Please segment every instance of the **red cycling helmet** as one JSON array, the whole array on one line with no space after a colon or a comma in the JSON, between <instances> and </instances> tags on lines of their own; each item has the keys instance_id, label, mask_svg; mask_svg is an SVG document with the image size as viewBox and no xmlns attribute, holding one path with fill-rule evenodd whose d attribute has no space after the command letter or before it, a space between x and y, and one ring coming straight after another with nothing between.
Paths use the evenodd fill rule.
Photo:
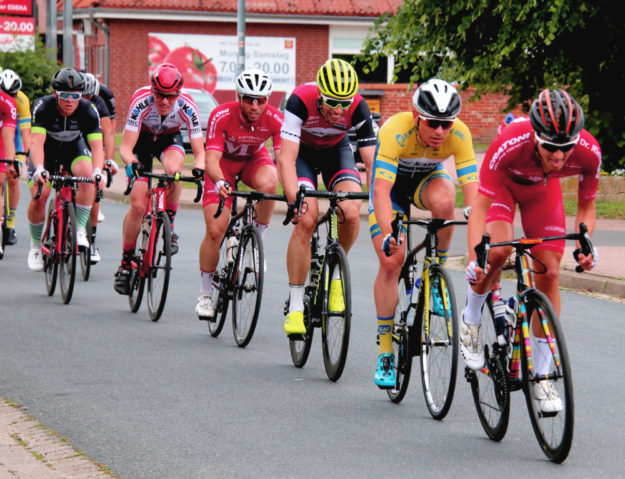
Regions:
<instances>
[{"instance_id":1,"label":"red cycling helmet","mask_svg":"<svg viewBox=\"0 0 625 479\"><path fill-rule=\"evenodd\" d=\"M161 63L154 71L151 76L151 83L153 87L159 91L166 93L173 92L179 92L183 85L183 77L179 70L172 63Z\"/></svg>"}]
</instances>

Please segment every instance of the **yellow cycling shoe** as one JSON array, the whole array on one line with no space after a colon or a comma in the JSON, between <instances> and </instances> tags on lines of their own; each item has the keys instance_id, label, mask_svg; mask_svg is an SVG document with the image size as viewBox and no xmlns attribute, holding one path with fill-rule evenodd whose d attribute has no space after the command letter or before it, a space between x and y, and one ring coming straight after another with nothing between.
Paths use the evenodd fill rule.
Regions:
<instances>
[{"instance_id":1,"label":"yellow cycling shoe","mask_svg":"<svg viewBox=\"0 0 625 479\"><path fill-rule=\"evenodd\" d=\"M329 301L329 310L337 312L341 312L345 310L345 306L341 279L333 279L330 284Z\"/></svg>"},{"instance_id":2,"label":"yellow cycling shoe","mask_svg":"<svg viewBox=\"0 0 625 479\"><path fill-rule=\"evenodd\" d=\"M287 315L284 325L284 330L286 334L306 334L306 328L304 323L303 312L299 311L293 311Z\"/></svg>"}]
</instances>

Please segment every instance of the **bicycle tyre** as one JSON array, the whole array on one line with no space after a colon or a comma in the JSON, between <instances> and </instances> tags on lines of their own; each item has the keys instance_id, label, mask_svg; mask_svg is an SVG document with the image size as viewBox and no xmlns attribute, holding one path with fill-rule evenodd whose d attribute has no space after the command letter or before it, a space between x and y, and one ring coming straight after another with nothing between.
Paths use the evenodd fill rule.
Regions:
<instances>
[{"instance_id":1,"label":"bicycle tyre","mask_svg":"<svg viewBox=\"0 0 625 479\"><path fill-rule=\"evenodd\" d=\"M314 335L314 327L311 309L310 302L305 299L304 312L304 322L306 329L306 333L303 335L289 335L289 348L293 364L298 368L303 368L305 365L309 356Z\"/></svg>"},{"instance_id":2,"label":"bicycle tyre","mask_svg":"<svg viewBox=\"0 0 625 479\"><path fill-rule=\"evenodd\" d=\"M342 246L338 245L327 255L326 268L328 268L329 289L324 291L324 305L321 316L322 334L322 350L325 370L328 377L331 381L336 381L341 377L346 361L348 352L351 323L351 278L346 254ZM338 310L332 311L330 303L331 281L337 268L339 269L342 289L342 301L344 306L343 311Z\"/></svg>"},{"instance_id":3,"label":"bicycle tyre","mask_svg":"<svg viewBox=\"0 0 625 479\"><path fill-rule=\"evenodd\" d=\"M495 330L494 315L491 295L489 294L482 311L481 327L482 341L484 346L485 364L481 370L475 371L465 368L467 379L470 383L474 402L480 422L489 439L500 442L506 434L509 421L510 405L510 391L506 372L504 367L505 353L498 344Z\"/></svg>"},{"instance_id":4,"label":"bicycle tyre","mask_svg":"<svg viewBox=\"0 0 625 479\"><path fill-rule=\"evenodd\" d=\"M226 317L228 311L229 295L229 286L231 283L232 266L227 263L227 237L224 237L220 246L220 250L218 264L213 278L212 287L212 299L215 310L215 317L208 320L208 329L212 337L218 337L222 330L225 323Z\"/></svg>"},{"instance_id":5,"label":"bicycle tyre","mask_svg":"<svg viewBox=\"0 0 625 479\"><path fill-rule=\"evenodd\" d=\"M53 202L50 202L48 210L46 227L47 233L44 231L43 243L49 250L51 254L47 255L42 251L42 257L44 265L44 276L47 294L51 297L53 295L56 287L58 272L58 264L55 240L56 224L56 218L52 216L53 206Z\"/></svg>"},{"instance_id":6,"label":"bicycle tyre","mask_svg":"<svg viewBox=\"0 0 625 479\"><path fill-rule=\"evenodd\" d=\"M62 246L59 257L59 277L61 294L64 304L69 304L73 295L76 273L77 250L76 235L76 217L74 207L71 203L65 203L63 207L64 212L62 228L61 232L62 236L61 243Z\"/></svg>"},{"instance_id":7,"label":"bicycle tyre","mask_svg":"<svg viewBox=\"0 0 625 479\"><path fill-rule=\"evenodd\" d=\"M9 209L8 202L9 204L8 189L8 183L6 179L3 182L3 206L1 228L0 234L1 236L0 241L1 249L3 250L7 243L8 233L7 221L9 214ZM0 259L4 258L3 257L3 251L0 255Z\"/></svg>"},{"instance_id":8,"label":"bicycle tyre","mask_svg":"<svg viewBox=\"0 0 625 479\"><path fill-rule=\"evenodd\" d=\"M156 227L154 231L152 250L152 256L148 273L147 284L147 301L149 316L154 323L159 320L162 314L166 302L171 265L171 230L169 218L165 212L160 212L156 219Z\"/></svg>"},{"instance_id":9,"label":"bicycle tyre","mask_svg":"<svg viewBox=\"0 0 625 479\"><path fill-rule=\"evenodd\" d=\"M232 321L233 333L236 344L242 348L248 345L252 338L258 321L262 298L264 275L264 255L262 239L257 229L250 225L243 230L236 260L235 281L233 294L232 313Z\"/></svg>"},{"instance_id":10,"label":"bicycle tyre","mask_svg":"<svg viewBox=\"0 0 625 479\"><path fill-rule=\"evenodd\" d=\"M420 360L422 387L427 408L434 419L441 420L446 416L452 404L455 390L459 348L459 337L457 317L457 309L452 281L448 272L437 264L433 264L429 269L430 301L429 299L430 311L423 310L423 315L421 323L421 349ZM434 295L442 299L443 310L438 310L434 306ZM445 315L437 314L441 312Z\"/></svg>"},{"instance_id":11,"label":"bicycle tyre","mask_svg":"<svg viewBox=\"0 0 625 479\"><path fill-rule=\"evenodd\" d=\"M88 281L90 274L91 265L90 252L91 252L90 247L86 248L79 248L80 257L80 261L81 277L83 281ZM92 224L91 218L89 218L86 227L86 235L90 245L91 245L91 241L93 229Z\"/></svg>"},{"instance_id":12,"label":"bicycle tyre","mask_svg":"<svg viewBox=\"0 0 625 479\"><path fill-rule=\"evenodd\" d=\"M407 261L404 264L398 282L398 302L395 314L392 335L395 362L394 366L396 381L395 387L386 390L390 400L396 404L402 401L408 389L412 366L412 359L413 355L410 349L410 343L409 338L411 331L411 324L413 324L416 311L415 306L412 302L412 296L414 293L410 291L414 287L413 270L413 260Z\"/></svg>"},{"instance_id":13,"label":"bicycle tyre","mask_svg":"<svg viewBox=\"0 0 625 479\"><path fill-rule=\"evenodd\" d=\"M563 410L555 414L541 413L539 401L534 399L531 388L535 381L529 373L528 348L522 348L521 363L523 378L522 383L530 418L534 432L543 452L552 462L561 463L567 458L572 444L574 424L574 409L573 386L570 364L564 334L556 313L547 297L538 290L529 290L523 295L522 300L526 307L527 318L531 318L535 311L540 315L543 323L542 333L546 335L551 331L553 349L551 355L551 363L548 376L551 382L558 392L563 405ZM530 324L528 328L531 348L534 357L537 348L534 324Z\"/></svg>"},{"instance_id":14,"label":"bicycle tyre","mask_svg":"<svg viewBox=\"0 0 625 479\"><path fill-rule=\"evenodd\" d=\"M139 309L142 301L145 287L145 277L140 274L142 262L142 259L136 259L136 268L131 266L130 273L130 289L128 297L130 309L132 313L136 313Z\"/></svg>"}]
</instances>

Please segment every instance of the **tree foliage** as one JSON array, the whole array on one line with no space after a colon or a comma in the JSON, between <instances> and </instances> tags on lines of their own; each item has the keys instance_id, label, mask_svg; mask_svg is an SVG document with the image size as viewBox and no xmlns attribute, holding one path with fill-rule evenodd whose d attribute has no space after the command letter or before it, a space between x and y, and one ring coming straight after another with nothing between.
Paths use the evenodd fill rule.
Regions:
<instances>
[{"instance_id":1,"label":"tree foliage","mask_svg":"<svg viewBox=\"0 0 625 479\"><path fill-rule=\"evenodd\" d=\"M34 100L40 97L51 93L51 79L53 75L60 67L58 62L47 59L43 45L39 43L34 50L9 52L0 51L0 66L3 69L12 69L19 75L22 81L22 90L28 97L32 104Z\"/></svg>"},{"instance_id":2,"label":"tree foliage","mask_svg":"<svg viewBox=\"0 0 625 479\"><path fill-rule=\"evenodd\" d=\"M623 28L620 3L609 0L406 0L394 16L385 15L379 18L365 44L361 59L367 59L374 68L380 56L395 55L396 71L409 70L412 83L436 76L475 88L477 97L486 92L505 92L510 95L508 109L520 104L527 108L543 88L565 88L583 105L586 115L586 128L597 137L602 147L604 169L608 171L625 166L625 96L620 92L625 84Z\"/></svg>"}]
</instances>

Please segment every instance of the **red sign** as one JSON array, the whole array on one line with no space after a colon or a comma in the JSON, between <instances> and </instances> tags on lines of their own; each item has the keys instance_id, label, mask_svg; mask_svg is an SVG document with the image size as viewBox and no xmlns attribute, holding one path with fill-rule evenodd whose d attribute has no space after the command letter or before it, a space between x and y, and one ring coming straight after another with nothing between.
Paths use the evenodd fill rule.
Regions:
<instances>
[{"instance_id":1,"label":"red sign","mask_svg":"<svg viewBox=\"0 0 625 479\"><path fill-rule=\"evenodd\" d=\"M11 51L16 50L23 51L28 49L33 50L35 42L35 21L33 17L18 17L0 16L0 51Z\"/></svg>"},{"instance_id":2,"label":"red sign","mask_svg":"<svg viewBox=\"0 0 625 479\"><path fill-rule=\"evenodd\" d=\"M26 16L33 16L32 0L0 0L0 14L10 14Z\"/></svg>"}]
</instances>

